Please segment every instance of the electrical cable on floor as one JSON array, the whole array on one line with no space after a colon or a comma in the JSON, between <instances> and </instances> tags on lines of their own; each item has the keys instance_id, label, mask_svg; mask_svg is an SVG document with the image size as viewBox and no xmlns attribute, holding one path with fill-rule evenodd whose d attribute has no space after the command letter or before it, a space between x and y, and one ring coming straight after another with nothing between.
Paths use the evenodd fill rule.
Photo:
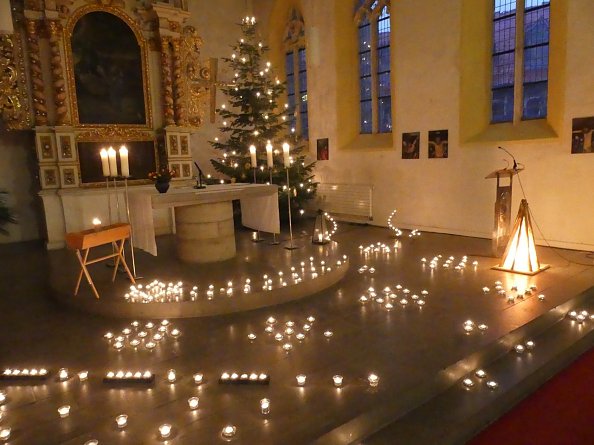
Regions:
<instances>
[{"instance_id":1,"label":"electrical cable on floor","mask_svg":"<svg viewBox=\"0 0 594 445\"><path fill-rule=\"evenodd\" d=\"M532 219L537 228L541 238L546 243L547 247L552 248L553 252L569 264L573 264L587 266L594 266L594 263L584 263L577 261L572 260L566 257L559 252L558 248L553 247L545 236L535 216L531 208L528 206L529 211ZM518 180L524 199L528 201L521 179L520 171L517 172ZM589 251L585 253L586 258L594 258L594 252Z\"/></svg>"}]
</instances>

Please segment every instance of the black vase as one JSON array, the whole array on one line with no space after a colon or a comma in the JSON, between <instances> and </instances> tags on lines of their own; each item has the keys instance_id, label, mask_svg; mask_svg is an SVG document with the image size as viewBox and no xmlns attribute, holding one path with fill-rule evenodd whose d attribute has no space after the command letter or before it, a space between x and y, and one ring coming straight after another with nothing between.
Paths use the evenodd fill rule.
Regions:
<instances>
[{"instance_id":1,"label":"black vase","mask_svg":"<svg viewBox=\"0 0 594 445\"><path fill-rule=\"evenodd\" d=\"M155 187L159 192L160 193L166 193L168 190L170 186L170 182L169 181L165 182L161 182L157 181L156 183L155 181Z\"/></svg>"}]
</instances>

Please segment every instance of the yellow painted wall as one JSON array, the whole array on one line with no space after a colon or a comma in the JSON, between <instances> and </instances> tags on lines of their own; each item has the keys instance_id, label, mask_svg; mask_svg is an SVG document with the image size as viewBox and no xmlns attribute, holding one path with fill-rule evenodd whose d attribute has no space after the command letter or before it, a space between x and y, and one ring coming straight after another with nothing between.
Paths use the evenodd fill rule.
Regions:
<instances>
[{"instance_id":1,"label":"yellow painted wall","mask_svg":"<svg viewBox=\"0 0 594 445\"><path fill-rule=\"evenodd\" d=\"M298 0L305 20L308 49L309 116L312 156L316 139L328 137L330 141L330 161L318 162L317 177L323 182L372 184L374 188L374 224L384 225L392 209L398 209L397 221L401 226L439 232L489 237L492 227L495 183L482 178L491 171L504 166L504 153L495 147L503 144L527 167L521 179L532 210L545 236L553 245L589 249L594 249L594 155L571 155L571 118L594 115L594 68L587 62L594 54L594 29L589 18L594 16L594 2L587 0L552 0L552 18L549 115L547 120L498 125L489 125L490 103L491 2L487 0L400 0L392 2L393 134L388 136L358 136L358 111L356 37L352 0ZM289 0L254 0L255 15L263 17L271 38L279 34ZM427 131L449 129L449 159L427 159ZM401 160L401 133L421 130L421 160ZM514 215L522 195L517 181L514 191Z\"/></svg>"}]
</instances>

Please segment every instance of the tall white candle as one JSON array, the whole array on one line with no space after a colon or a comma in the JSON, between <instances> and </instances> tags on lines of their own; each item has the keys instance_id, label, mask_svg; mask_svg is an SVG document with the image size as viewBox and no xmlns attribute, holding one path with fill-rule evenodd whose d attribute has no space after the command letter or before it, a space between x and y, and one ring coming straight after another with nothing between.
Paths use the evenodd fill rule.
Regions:
<instances>
[{"instance_id":1,"label":"tall white candle","mask_svg":"<svg viewBox=\"0 0 594 445\"><path fill-rule=\"evenodd\" d=\"M108 152L109 162L110 174L113 178L118 176L118 172L116 156L116 151L112 148L114 147L109 147Z\"/></svg>"},{"instance_id":2,"label":"tall white candle","mask_svg":"<svg viewBox=\"0 0 594 445\"><path fill-rule=\"evenodd\" d=\"M273 147L270 141L269 140L266 146L267 160L267 162L268 168L272 169L273 167Z\"/></svg>"},{"instance_id":3,"label":"tall white candle","mask_svg":"<svg viewBox=\"0 0 594 445\"><path fill-rule=\"evenodd\" d=\"M285 169L290 167L290 156L289 154L290 148L289 144L285 142L282 146L283 152L283 159Z\"/></svg>"},{"instance_id":4,"label":"tall white candle","mask_svg":"<svg viewBox=\"0 0 594 445\"><path fill-rule=\"evenodd\" d=\"M120 158L121 172L123 177L130 177L129 163L128 150L125 145L122 145L119 150Z\"/></svg>"},{"instance_id":5,"label":"tall white candle","mask_svg":"<svg viewBox=\"0 0 594 445\"><path fill-rule=\"evenodd\" d=\"M108 158L108 153L106 149L102 148L100 151L100 155L102 164L102 168L103 176L106 177L110 176L110 170Z\"/></svg>"},{"instance_id":6,"label":"tall white candle","mask_svg":"<svg viewBox=\"0 0 594 445\"><path fill-rule=\"evenodd\" d=\"M256 148L255 146L256 145L251 145L249 148L250 155L251 159L251 164L252 168L257 168Z\"/></svg>"}]
</instances>

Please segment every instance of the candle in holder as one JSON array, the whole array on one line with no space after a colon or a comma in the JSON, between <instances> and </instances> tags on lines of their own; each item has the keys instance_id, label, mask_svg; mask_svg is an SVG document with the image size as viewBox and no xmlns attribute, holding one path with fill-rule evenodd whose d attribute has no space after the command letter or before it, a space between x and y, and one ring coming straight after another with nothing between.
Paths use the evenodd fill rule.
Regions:
<instances>
[{"instance_id":1,"label":"candle in holder","mask_svg":"<svg viewBox=\"0 0 594 445\"><path fill-rule=\"evenodd\" d=\"M169 424L164 424L159 427L159 431L161 438L168 438L170 435L172 430L172 426Z\"/></svg>"},{"instance_id":2,"label":"candle in holder","mask_svg":"<svg viewBox=\"0 0 594 445\"><path fill-rule=\"evenodd\" d=\"M11 432L11 428L4 428L0 429L0 440L5 441L6 441L10 438Z\"/></svg>"},{"instance_id":3,"label":"candle in holder","mask_svg":"<svg viewBox=\"0 0 594 445\"><path fill-rule=\"evenodd\" d=\"M375 374L371 373L370 375L369 373L368 379L369 385L372 387L377 387L379 383L379 377Z\"/></svg>"},{"instance_id":4,"label":"candle in holder","mask_svg":"<svg viewBox=\"0 0 594 445\"><path fill-rule=\"evenodd\" d=\"M343 376L339 375L334 375L333 378L334 386L338 388L340 388L343 384Z\"/></svg>"},{"instance_id":5,"label":"candle in holder","mask_svg":"<svg viewBox=\"0 0 594 445\"><path fill-rule=\"evenodd\" d=\"M199 398L197 397L192 397L188 399L188 404L191 410L195 410L198 408L199 404Z\"/></svg>"},{"instance_id":6,"label":"candle in holder","mask_svg":"<svg viewBox=\"0 0 594 445\"><path fill-rule=\"evenodd\" d=\"M100 155L102 164L102 172L104 177L109 177L110 175L110 169L108 157L108 151L104 148L103 147L100 151Z\"/></svg>"},{"instance_id":7,"label":"candle in holder","mask_svg":"<svg viewBox=\"0 0 594 445\"><path fill-rule=\"evenodd\" d=\"M118 427L118 428L122 429L126 427L127 425L128 420L128 416L124 414L123 414L116 416L116 423Z\"/></svg>"},{"instance_id":8,"label":"candle in holder","mask_svg":"<svg viewBox=\"0 0 594 445\"><path fill-rule=\"evenodd\" d=\"M260 400L261 412L264 415L268 415L270 412L270 400L266 398Z\"/></svg>"},{"instance_id":9,"label":"candle in holder","mask_svg":"<svg viewBox=\"0 0 594 445\"><path fill-rule=\"evenodd\" d=\"M273 147L270 141L269 140L266 146L267 160L267 162L268 168L272 169L273 167Z\"/></svg>"},{"instance_id":10,"label":"candle in holder","mask_svg":"<svg viewBox=\"0 0 594 445\"><path fill-rule=\"evenodd\" d=\"M306 375L301 374L296 376L297 385L301 387L305 386L306 380Z\"/></svg>"},{"instance_id":11,"label":"candle in holder","mask_svg":"<svg viewBox=\"0 0 594 445\"><path fill-rule=\"evenodd\" d=\"M112 148L114 147L109 147L109 149L107 150L109 161L110 176L115 177L119 176L118 175L118 170L116 156L116 151Z\"/></svg>"},{"instance_id":12,"label":"candle in holder","mask_svg":"<svg viewBox=\"0 0 594 445\"><path fill-rule=\"evenodd\" d=\"M131 176L130 175L129 166L129 161L128 150L126 146L122 145L119 150L120 158L121 170L122 176L127 177Z\"/></svg>"},{"instance_id":13,"label":"candle in holder","mask_svg":"<svg viewBox=\"0 0 594 445\"><path fill-rule=\"evenodd\" d=\"M201 373L197 373L193 375L194 383L198 385L202 383L203 381L203 374Z\"/></svg>"},{"instance_id":14,"label":"candle in holder","mask_svg":"<svg viewBox=\"0 0 594 445\"><path fill-rule=\"evenodd\" d=\"M65 405L58 408L58 412L61 418L64 418L69 416L70 411L70 407L69 405Z\"/></svg>"},{"instance_id":15,"label":"candle in holder","mask_svg":"<svg viewBox=\"0 0 594 445\"><path fill-rule=\"evenodd\" d=\"M251 167L253 168L257 168L256 148L255 146L256 145L251 145L249 148L251 163Z\"/></svg>"},{"instance_id":16,"label":"candle in holder","mask_svg":"<svg viewBox=\"0 0 594 445\"><path fill-rule=\"evenodd\" d=\"M102 223L100 219L96 217L94 219L93 217L92 224L94 229L97 230L99 229Z\"/></svg>"},{"instance_id":17,"label":"candle in holder","mask_svg":"<svg viewBox=\"0 0 594 445\"><path fill-rule=\"evenodd\" d=\"M175 370L171 369L168 371L167 378L168 382L170 383L174 383L176 380L177 379Z\"/></svg>"},{"instance_id":18,"label":"candle in holder","mask_svg":"<svg viewBox=\"0 0 594 445\"><path fill-rule=\"evenodd\" d=\"M228 425L223 428L221 433L224 438L229 439L233 438L235 435L237 431L236 427L232 425Z\"/></svg>"},{"instance_id":19,"label":"candle in holder","mask_svg":"<svg viewBox=\"0 0 594 445\"><path fill-rule=\"evenodd\" d=\"M283 152L283 159L285 169L290 167L290 156L289 151L290 153L290 148L289 144L285 142L282 146Z\"/></svg>"}]
</instances>

